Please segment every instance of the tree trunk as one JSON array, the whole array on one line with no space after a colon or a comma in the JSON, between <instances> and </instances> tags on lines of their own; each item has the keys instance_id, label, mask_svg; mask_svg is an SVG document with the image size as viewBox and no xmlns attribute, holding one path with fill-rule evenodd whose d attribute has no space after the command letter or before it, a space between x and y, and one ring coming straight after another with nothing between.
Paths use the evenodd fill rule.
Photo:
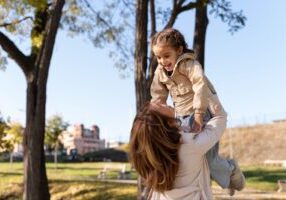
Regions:
<instances>
[{"instance_id":1,"label":"tree trunk","mask_svg":"<svg viewBox=\"0 0 286 200\"><path fill-rule=\"evenodd\" d=\"M205 44L206 32L208 23L207 10L207 4L206 4L202 7L197 7L196 10L195 21L195 25L193 45L193 49L195 52L197 56L198 61L200 62L204 70L204 66L205 48Z\"/></svg>"},{"instance_id":2,"label":"tree trunk","mask_svg":"<svg viewBox=\"0 0 286 200\"><path fill-rule=\"evenodd\" d=\"M146 0L137 0L136 15L136 26L135 47L135 79L136 101L136 107L138 112L140 109L144 104L147 100L148 88L146 88L147 64L147 52L148 48L147 39L147 34L148 12L148 1Z\"/></svg>"},{"instance_id":3,"label":"tree trunk","mask_svg":"<svg viewBox=\"0 0 286 200\"><path fill-rule=\"evenodd\" d=\"M150 87L153 79L155 70L157 66L157 61L151 51L150 55L150 59L148 63L147 57L148 47L147 37L148 15L148 0L137 0L136 15L136 20L135 43L135 81L136 103L136 108L138 112L145 102L151 99L150 91ZM179 13L195 8L198 4L191 2L183 6L183 1L173 1L173 7L170 19L164 28L165 29L173 26L176 20ZM151 28L151 37L156 31L155 4L154 0L149 0L150 4ZM141 176L138 179L138 190L137 199L140 200L146 199L146 194L148 193L148 189L143 187Z\"/></svg>"},{"instance_id":4,"label":"tree trunk","mask_svg":"<svg viewBox=\"0 0 286 200\"><path fill-rule=\"evenodd\" d=\"M24 192L23 196L24 200L49 200L50 196L48 186L48 182L46 172L45 161L44 148L43 150L44 142L45 113L46 93L46 85L38 85L35 80L26 84L28 84L27 93L27 105L26 109L27 113L26 118L26 126L24 134Z\"/></svg>"},{"instance_id":5,"label":"tree trunk","mask_svg":"<svg viewBox=\"0 0 286 200\"><path fill-rule=\"evenodd\" d=\"M49 69L53 51L56 36L61 16L62 9L65 2L64 0L54 0L48 21L45 27L45 36L41 48L33 65L28 68L24 68L27 82L27 93L26 116L26 127L24 133L24 189L23 200L49 200L50 198L45 163L44 144L45 124L46 102L46 89Z\"/></svg>"},{"instance_id":6,"label":"tree trunk","mask_svg":"<svg viewBox=\"0 0 286 200\"><path fill-rule=\"evenodd\" d=\"M10 154L10 164L14 163L13 162L13 151L11 151Z\"/></svg>"},{"instance_id":7,"label":"tree trunk","mask_svg":"<svg viewBox=\"0 0 286 200\"><path fill-rule=\"evenodd\" d=\"M58 152L58 148L59 144L58 146L58 140L55 145L54 154L54 159L55 169L57 169L57 165L58 161L57 158Z\"/></svg>"},{"instance_id":8,"label":"tree trunk","mask_svg":"<svg viewBox=\"0 0 286 200\"><path fill-rule=\"evenodd\" d=\"M148 0L137 0L136 11L136 25L135 48L135 81L136 103L137 113L147 100L147 95L150 94L149 89L146 85L147 67L147 53L148 49L147 38L148 13ZM138 179L138 185L137 200L142 200L146 199L143 194L144 188L142 181L140 176Z\"/></svg>"}]
</instances>

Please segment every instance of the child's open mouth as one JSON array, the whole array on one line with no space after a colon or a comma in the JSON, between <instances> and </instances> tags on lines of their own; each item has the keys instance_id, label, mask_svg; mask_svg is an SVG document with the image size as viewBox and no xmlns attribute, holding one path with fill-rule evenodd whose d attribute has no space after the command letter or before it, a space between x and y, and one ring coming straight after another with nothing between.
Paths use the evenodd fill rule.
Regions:
<instances>
[{"instance_id":1,"label":"child's open mouth","mask_svg":"<svg viewBox=\"0 0 286 200\"><path fill-rule=\"evenodd\" d=\"M172 64L167 64L169 65L164 65L164 68L168 71L172 71Z\"/></svg>"}]
</instances>

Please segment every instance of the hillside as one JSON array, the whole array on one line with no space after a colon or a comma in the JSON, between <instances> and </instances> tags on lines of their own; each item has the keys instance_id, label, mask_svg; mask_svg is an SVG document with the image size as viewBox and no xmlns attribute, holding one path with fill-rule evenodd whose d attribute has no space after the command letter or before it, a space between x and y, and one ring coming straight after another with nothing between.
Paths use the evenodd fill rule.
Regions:
<instances>
[{"instance_id":1,"label":"hillside","mask_svg":"<svg viewBox=\"0 0 286 200\"><path fill-rule=\"evenodd\" d=\"M232 148L233 156L242 164L254 164L263 163L266 159L277 160L286 160L286 121L282 121L280 122L274 122L270 124L257 125L253 126L232 128L227 129L222 138L220 142L220 154L224 155L225 157L229 157Z\"/></svg>"}]
</instances>

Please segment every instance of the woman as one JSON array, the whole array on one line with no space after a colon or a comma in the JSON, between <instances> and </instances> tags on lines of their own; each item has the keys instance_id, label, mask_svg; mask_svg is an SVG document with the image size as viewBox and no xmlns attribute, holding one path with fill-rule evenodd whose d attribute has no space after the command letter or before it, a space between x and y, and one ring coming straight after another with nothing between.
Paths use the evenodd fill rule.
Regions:
<instances>
[{"instance_id":1,"label":"woman","mask_svg":"<svg viewBox=\"0 0 286 200\"><path fill-rule=\"evenodd\" d=\"M169 199L176 200L213 200L210 183L210 172L206 161L205 154L209 149L217 143L226 127L226 114L216 95L212 95L209 100L209 108L214 117L206 124L202 132L198 134L190 133L185 133L181 131L174 116L174 112L173 108L161 104L151 103L147 104L142 110L134 119L130 140L130 160L135 169L143 179L146 186L151 189L148 199L159 200Z\"/></svg>"}]
</instances>

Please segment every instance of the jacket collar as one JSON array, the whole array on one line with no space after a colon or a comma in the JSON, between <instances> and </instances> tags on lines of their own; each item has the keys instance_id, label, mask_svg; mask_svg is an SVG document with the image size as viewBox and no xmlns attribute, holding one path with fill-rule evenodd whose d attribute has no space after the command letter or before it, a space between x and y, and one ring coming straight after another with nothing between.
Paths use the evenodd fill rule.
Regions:
<instances>
[{"instance_id":1,"label":"jacket collar","mask_svg":"<svg viewBox=\"0 0 286 200\"><path fill-rule=\"evenodd\" d=\"M171 75L172 77L174 73L176 70L176 69L181 61L186 60L195 60L195 54L193 53L183 53L183 54L179 56L176 62L172 73ZM162 65L161 68L165 73L166 74L167 74Z\"/></svg>"}]
</instances>

